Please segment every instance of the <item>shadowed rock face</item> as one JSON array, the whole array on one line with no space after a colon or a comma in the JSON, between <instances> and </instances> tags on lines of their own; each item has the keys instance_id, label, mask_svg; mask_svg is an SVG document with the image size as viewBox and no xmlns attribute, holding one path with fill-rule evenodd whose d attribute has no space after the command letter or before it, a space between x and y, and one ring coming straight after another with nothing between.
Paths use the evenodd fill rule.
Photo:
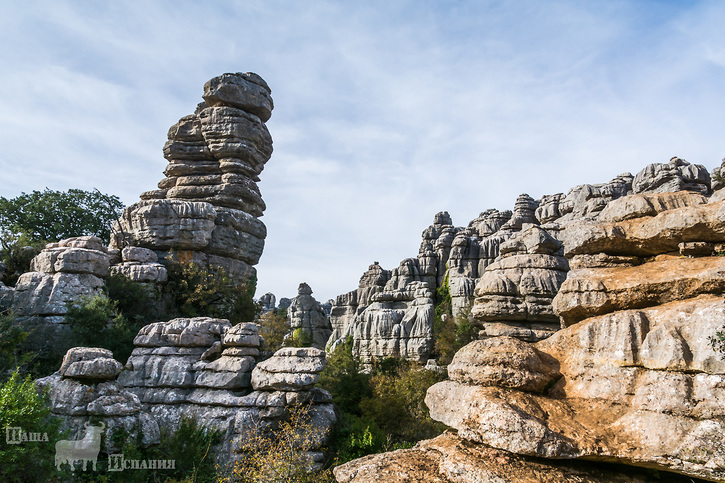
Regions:
<instances>
[{"instance_id":1,"label":"shadowed rock face","mask_svg":"<svg viewBox=\"0 0 725 483\"><path fill-rule=\"evenodd\" d=\"M222 432L219 461L223 465L233 462L239 442L257 430L269 431L288 414L288 407L294 404L311 403L312 424L319 430L316 446L308 456L314 461L321 461L322 455L319 451L330 436L335 417L329 392L314 387L325 364L324 351L312 348L282 348L266 361L258 363L260 339L258 326L253 323L243 323L232 326L227 320L199 317L150 324L142 328L134 341L136 347L118 381L140 401L143 412L152 416L163 428L174 431L183 417L194 417L205 424Z\"/></svg>"},{"instance_id":2,"label":"shadowed rock face","mask_svg":"<svg viewBox=\"0 0 725 483\"><path fill-rule=\"evenodd\" d=\"M162 258L173 257L182 261L191 261L206 267L223 267L234 279L245 281L256 274L254 268L263 250L267 227L258 219L266 208L258 187L259 176L272 153L272 139L264 123L270 118L273 105L270 89L261 77L252 73L237 73L218 76L205 83L203 101L193 114L183 117L169 131L163 154L169 162L159 189L141 194L142 201L127 208L116 226L116 234L111 243L113 248L141 247L153 250ZM135 274L140 269L124 269Z\"/></svg>"}]
</instances>

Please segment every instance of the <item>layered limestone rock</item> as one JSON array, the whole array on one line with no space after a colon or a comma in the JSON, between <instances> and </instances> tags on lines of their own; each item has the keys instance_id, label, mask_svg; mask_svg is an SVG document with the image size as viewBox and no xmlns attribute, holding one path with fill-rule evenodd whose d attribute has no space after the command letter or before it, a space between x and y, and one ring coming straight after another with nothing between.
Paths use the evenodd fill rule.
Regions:
<instances>
[{"instance_id":1,"label":"layered limestone rock","mask_svg":"<svg viewBox=\"0 0 725 483\"><path fill-rule=\"evenodd\" d=\"M327 349L333 350L344 341L347 336L351 336L347 329L353 326L360 305L363 310L370 302L372 296L377 293L382 292L391 276L391 272L382 268L378 262L374 262L361 277L356 290L337 296L332 305L329 319L332 327L332 332L328 340Z\"/></svg>"},{"instance_id":2,"label":"layered limestone rock","mask_svg":"<svg viewBox=\"0 0 725 483\"><path fill-rule=\"evenodd\" d=\"M632 183L633 193L642 193L673 192L684 190L698 192L706 195L710 195L710 175L703 165L693 165L684 160L674 156L667 164L650 164L636 175Z\"/></svg>"},{"instance_id":3,"label":"layered limestone rock","mask_svg":"<svg viewBox=\"0 0 725 483\"><path fill-rule=\"evenodd\" d=\"M48 324L63 324L68 302L75 300L81 296L99 293L109 272L111 255L98 237L85 236L66 239L56 243L49 243L31 262L31 271L21 275L15 286L12 303L12 310L19 316L39 319Z\"/></svg>"},{"instance_id":4,"label":"layered limestone rock","mask_svg":"<svg viewBox=\"0 0 725 483\"><path fill-rule=\"evenodd\" d=\"M528 457L473 443L448 432L433 439L420 442L412 448L366 456L334 468L335 479L341 483L379 483L383 482L398 483L479 483L483 482L548 483L576 482L599 483L645 483L653 480L646 472L635 469L620 470L607 468L587 462L563 462Z\"/></svg>"},{"instance_id":5,"label":"layered limestone rock","mask_svg":"<svg viewBox=\"0 0 725 483\"><path fill-rule=\"evenodd\" d=\"M335 471L340 481L485 481L494 474L498 481L567 481L576 474L580 481L625 481L638 475L651 482L646 469L655 469L675 482L674 473L712 481L725 480L725 397L725 359L709 342L725 324L725 267L721 256L713 256L713 248L725 241L722 225L725 201L705 200L699 193L642 193L611 201L598 215L600 221L586 220L567 230L564 246L572 269L551 303L567 326L535 344L504 336L475 341L457 352L448 368L449 380L431 386L425 399L433 418L457 430L457 435L445 435L407 450L355 460ZM484 272L482 283L491 268L526 247L524 232L501 245L501 258ZM603 479L599 462L617 462L620 466ZM556 253L557 244L544 236L546 252ZM497 458L479 462L476 454L489 454ZM622 464L640 468L621 474Z\"/></svg>"},{"instance_id":6,"label":"layered limestone rock","mask_svg":"<svg viewBox=\"0 0 725 483\"><path fill-rule=\"evenodd\" d=\"M162 264L158 263L158 255L152 250L139 247L125 247L121 252L121 263L113 265L110 270L113 274L122 275L135 282L153 284L166 282L167 278L167 270Z\"/></svg>"},{"instance_id":7,"label":"layered limestone rock","mask_svg":"<svg viewBox=\"0 0 725 483\"><path fill-rule=\"evenodd\" d=\"M145 446L158 443L160 439L160 429L155 419L142 411L140 399L117 382L116 378L123 369L122 364L114 359L112 353L106 349L79 347L71 349L66 353L59 371L52 375L35 381L39 387L48 391L51 413L61 418L63 428L69 429L71 433L70 439L81 439L90 424L103 427L104 439L104 451L108 453L117 452L121 449L119 442L112 436L122 431L141 442Z\"/></svg>"},{"instance_id":8,"label":"layered limestone rock","mask_svg":"<svg viewBox=\"0 0 725 483\"><path fill-rule=\"evenodd\" d=\"M263 250L266 228L258 218L262 216L265 206L256 183L272 152L272 139L264 123L269 119L273 106L270 89L261 77L252 73L219 75L204 85L204 100L192 115L185 116L170 128L163 154L169 162L159 189L141 194L142 201L127 208L116 225L111 245L115 248L138 247L154 250L162 260L171 258L186 262L193 262L205 267L221 267L236 280L245 281L256 274L254 268Z\"/></svg>"},{"instance_id":9,"label":"layered limestone rock","mask_svg":"<svg viewBox=\"0 0 725 483\"><path fill-rule=\"evenodd\" d=\"M413 281L400 288L392 290L393 277L384 291L376 294L372 298L372 302L359 314L343 336L350 335L353 339L353 352L365 365L376 359L394 356L425 363L433 347L433 335L434 309L433 294L426 282Z\"/></svg>"},{"instance_id":10,"label":"layered limestone rock","mask_svg":"<svg viewBox=\"0 0 725 483\"><path fill-rule=\"evenodd\" d=\"M320 304L312 296L312 290L308 284L303 282L298 286L298 295L292 301L287 310L287 315L291 330L287 338L294 338L310 342L310 346L322 349L324 349L332 332L330 322Z\"/></svg>"},{"instance_id":11,"label":"layered limestone rock","mask_svg":"<svg viewBox=\"0 0 725 483\"><path fill-rule=\"evenodd\" d=\"M508 240L537 225L551 238L561 241L574 268L592 265L614 268L641 264L642 257L671 252L689 256L717 251L716 240L720 235L722 215L717 208L702 206L700 210L686 210L686 219L678 213L664 215L646 224L627 225L628 220L693 206L711 204L725 197L720 195L707 199L711 184L710 176L704 168L673 157L669 164L652 164L634 176L625 172L606 183L578 185L565 194L546 195L538 201L526 194L519 195L512 211L485 210L465 228L454 226L447 211L436 214L432 225L423 231L416 267L409 259L404 261L408 275L396 277L395 290L415 281L426 282L432 290L445 289L450 293L453 317L472 317L482 325L482 337L510 335L530 341L537 341L549 336L560 327L551 303L567 275L569 264L556 251L531 253L519 246L519 251L501 248ZM345 335L353 335L352 325L358 324L369 302L359 289L337 297L330 312L333 329L329 347L336 347ZM648 249L630 250L640 237L647 239ZM660 240L655 241L649 233L660 230ZM718 190L717 178L713 178L712 187Z\"/></svg>"},{"instance_id":12,"label":"layered limestone rock","mask_svg":"<svg viewBox=\"0 0 725 483\"><path fill-rule=\"evenodd\" d=\"M143 327L134 341L136 346L119 380L129 391L138 396L143 411L151 415L163 427L173 431L184 417L191 417L222 433L223 439L219 449L219 463L225 465L234 461L236 448L256 431L272 431L289 413L290 406L309 403L313 426L319 431L316 448L321 448L326 443L335 420L330 394L314 386L325 363L324 352L313 348L285 348L258 365L260 339L258 325L251 323L243 323L232 326L227 320L198 317L151 324ZM315 462L320 462L323 455L315 448L309 456Z\"/></svg>"},{"instance_id":13,"label":"layered limestone rock","mask_svg":"<svg viewBox=\"0 0 725 483\"><path fill-rule=\"evenodd\" d=\"M476 297L471 313L474 323L481 327L480 338L486 338L507 335L534 342L546 338L558 330L560 326L559 319L552 309L552 301L565 279L569 268L567 260L562 256L557 256L561 249L561 244L542 229L536 226L532 226L500 245L500 257L485 269L476 287Z\"/></svg>"}]
</instances>

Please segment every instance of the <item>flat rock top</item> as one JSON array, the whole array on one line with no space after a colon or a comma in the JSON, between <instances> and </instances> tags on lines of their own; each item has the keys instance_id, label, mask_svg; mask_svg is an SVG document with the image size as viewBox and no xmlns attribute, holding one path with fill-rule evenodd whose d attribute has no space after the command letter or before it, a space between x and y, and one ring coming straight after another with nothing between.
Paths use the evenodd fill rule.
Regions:
<instances>
[{"instance_id":1,"label":"flat rock top","mask_svg":"<svg viewBox=\"0 0 725 483\"><path fill-rule=\"evenodd\" d=\"M166 322L156 322L143 327L135 338L134 345L142 347L162 347L166 346L187 347L210 347L213 343L221 340L223 333L231 328L230 322L225 319L218 319L207 317L198 317L194 318L179 318Z\"/></svg>"}]
</instances>

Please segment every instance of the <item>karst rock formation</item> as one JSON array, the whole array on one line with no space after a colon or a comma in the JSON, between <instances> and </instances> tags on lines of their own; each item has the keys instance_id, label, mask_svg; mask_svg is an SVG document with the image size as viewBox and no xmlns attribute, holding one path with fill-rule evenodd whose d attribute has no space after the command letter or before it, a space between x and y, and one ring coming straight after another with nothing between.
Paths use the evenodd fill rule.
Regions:
<instances>
[{"instance_id":1,"label":"karst rock formation","mask_svg":"<svg viewBox=\"0 0 725 483\"><path fill-rule=\"evenodd\" d=\"M499 257L484 270L476 286L471 315L482 328L481 338L458 350L448 368L449 379L431 386L425 400L432 417L455 430L407 449L357 459L335 469L338 482L467 482L652 481L647 469L659 470L664 481L674 473L710 481L725 480L725 355L714 350L710 341L725 325L725 190L701 168L675 158L668 164L648 166L635 177L621 176L608 185L577 187L565 197L545 197L537 209L538 223L527 224L499 245ZM573 192L579 201L573 207L566 200ZM554 317L559 319L561 328L556 331Z\"/></svg>"},{"instance_id":2,"label":"karst rock formation","mask_svg":"<svg viewBox=\"0 0 725 483\"><path fill-rule=\"evenodd\" d=\"M714 191L717 198L723 185L716 169L712 178L704 167L673 156L669 162L648 165L634 176L626 172L607 183L575 186L566 194L545 195L537 201L524 193L517 198L512 211L485 210L465 227L455 227L447 211L436 214L432 225L424 230L418 256L404 260L395 270L386 270L376 263L361 277L358 288L335 298L330 315L333 331L327 346L332 350L348 337L352 337L354 354L366 361L378 357L399 356L425 363L433 348L433 293L443 287L450 293L454 318L465 317L479 330L479 338L510 336L531 342L543 340L560 329L560 321L551 303L566 279L568 271L601 254L570 258L565 252L569 239L589 224L617 217L614 211L629 208L614 202L641 203L636 195L679 192L689 193L687 200L658 200L662 204L641 212L646 214L682 203L704 200ZM609 232L600 234L604 238L616 238L618 234Z\"/></svg>"},{"instance_id":3,"label":"karst rock formation","mask_svg":"<svg viewBox=\"0 0 725 483\"><path fill-rule=\"evenodd\" d=\"M115 228L111 248L140 247L154 250L160 259L171 259L194 263L203 267L221 267L235 280L246 281L257 275L254 267L262 254L267 227L259 220L266 208L257 184L259 176L272 153L272 139L264 123L270 118L273 105L270 88L260 76L252 73L221 74L204 84L203 102L198 105L194 113L183 117L169 129L168 138L163 151L169 163L156 190L143 193L141 201L126 208Z\"/></svg>"}]
</instances>

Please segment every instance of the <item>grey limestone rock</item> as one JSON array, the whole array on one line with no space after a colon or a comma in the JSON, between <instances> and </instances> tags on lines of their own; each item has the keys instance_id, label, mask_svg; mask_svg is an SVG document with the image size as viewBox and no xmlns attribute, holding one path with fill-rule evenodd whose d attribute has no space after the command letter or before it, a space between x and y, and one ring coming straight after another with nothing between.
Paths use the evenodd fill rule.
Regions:
<instances>
[{"instance_id":1,"label":"grey limestone rock","mask_svg":"<svg viewBox=\"0 0 725 483\"><path fill-rule=\"evenodd\" d=\"M655 163L647 166L635 176L632 185L633 193L647 193L674 192L683 190L699 192L705 195L710 195L710 176L708 172L703 166L691 164L684 160L674 156L667 164Z\"/></svg>"},{"instance_id":2,"label":"grey limestone rock","mask_svg":"<svg viewBox=\"0 0 725 483\"><path fill-rule=\"evenodd\" d=\"M204 85L204 100L191 115L185 116L169 129L168 140L164 147L164 155L169 162L158 190L141 194L142 201L127 208L116 226L111 248L140 247L150 249L163 259L170 259L169 252L174 251L174 259L194 262L207 268L222 267L235 280L245 282L256 273L253 268L261 257L267 229L259 219L266 208L258 187L259 175L272 154L272 139L264 123L269 119L273 105L268 85L257 75L252 73L222 74ZM154 276L152 269L125 268L117 270L139 281L162 281L162 275Z\"/></svg>"},{"instance_id":3,"label":"grey limestone rock","mask_svg":"<svg viewBox=\"0 0 725 483\"><path fill-rule=\"evenodd\" d=\"M144 446L158 443L160 439L160 431L156 421L141 411L142 407L139 397L127 390L115 380L122 369L121 363L113 359L112 353L105 349L80 347L71 349L66 353L60 370L54 374L36 381L39 387L48 390L51 414L61 418L63 427L71 430L72 439L80 439L93 417L94 425L102 424L105 435L103 450L109 454L121 450L114 435L121 431L140 442Z\"/></svg>"},{"instance_id":4,"label":"grey limestone rock","mask_svg":"<svg viewBox=\"0 0 725 483\"><path fill-rule=\"evenodd\" d=\"M312 346L320 349L324 349L332 332L332 327L319 302L312 297L312 290L308 284L303 282L298 286L298 295L292 301L287 311L287 315L290 325L291 331L286 338L301 337L311 341Z\"/></svg>"},{"instance_id":5,"label":"grey limestone rock","mask_svg":"<svg viewBox=\"0 0 725 483\"><path fill-rule=\"evenodd\" d=\"M530 341L536 341L547 337L559 329L559 320L552 308L552 301L567 276L568 264L564 257L556 255L561 249L561 244L538 226L533 226L500 245L501 257L484 271L475 289L475 299L471 314L474 320L482 329L480 336L486 338L504 335L513 336Z\"/></svg>"}]
</instances>

